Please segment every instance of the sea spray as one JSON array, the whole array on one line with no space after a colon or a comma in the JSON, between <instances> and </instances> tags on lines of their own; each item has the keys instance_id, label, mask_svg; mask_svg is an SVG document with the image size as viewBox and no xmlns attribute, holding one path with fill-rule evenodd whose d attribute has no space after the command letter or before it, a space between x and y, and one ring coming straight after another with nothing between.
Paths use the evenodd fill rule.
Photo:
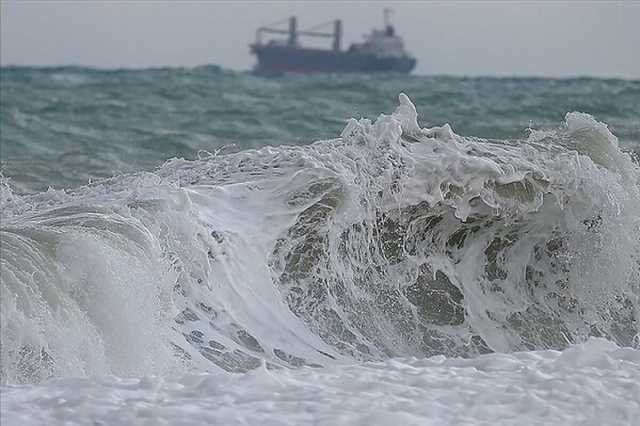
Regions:
<instances>
[{"instance_id":1,"label":"sea spray","mask_svg":"<svg viewBox=\"0 0 640 426\"><path fill-rule=\"evenodd\" d=\"M495 140L458 136L450 126L419 128L415 106L402 94L397 111L374 120L350 120L339 138L298 147L277 146L194 160L171 159L156 171L119 176L74 189L17 195L2 183L2 291L1 370L3 383L36 382L51 376L106 374L136 376L186 370L246 371L264 364L266 368L319 366L400 356L452 355L473 356L483 352L562 348L595 334L623 345L638 345L640 294L640 199L638 166L622 151L605 125L584 114L570 113L559 130L533 131L528 139Z\"/></svg>"}]
</instances>

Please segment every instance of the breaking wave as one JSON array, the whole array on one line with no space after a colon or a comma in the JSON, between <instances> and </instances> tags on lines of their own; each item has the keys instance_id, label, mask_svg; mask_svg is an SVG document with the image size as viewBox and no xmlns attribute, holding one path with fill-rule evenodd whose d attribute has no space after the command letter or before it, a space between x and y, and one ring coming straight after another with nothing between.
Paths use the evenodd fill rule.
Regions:
<instances>
[{"instance_id":1,"label":"breaking wave","mask_svg":"<svg viewBox=\"0 0 640 426\"><path fill-rule=\"evenodd\" d=\"M621 151L606 125L583 113L569 113L560 129L534 130L524 140L492 140L457 136L450 127L419 128L414 105L401 93L398 110L374 121L352 119L337 139L296 147L270 147L225 155L203 155L196 161L172 159L155 171L122 176L63 191L53 190L33 195L17 195L4 179L1 188L1 378L3 383L35 383L52 376L107 374L134 376L189 370L247 371L265 363L268 368L327 365L400 356L470 356L493 351L560 348L596 335L626 346L640 345L640 171L629 155Z\"/></svg>"}]
</instances>

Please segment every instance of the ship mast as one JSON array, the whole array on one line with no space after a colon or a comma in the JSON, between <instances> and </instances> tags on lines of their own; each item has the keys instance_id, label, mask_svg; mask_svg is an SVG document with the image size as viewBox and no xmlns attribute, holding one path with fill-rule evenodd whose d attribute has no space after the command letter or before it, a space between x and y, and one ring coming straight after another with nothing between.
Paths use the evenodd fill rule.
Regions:
<instances>
[{"instance_id":1,"label":"ship mast","mask_svg":"<svg viewBox=\"0 0 640 426\"><path fill-rule=\"evenodd\" d=\"M391 24L391 19L390 17L393 12L393 10L389 8L384 8L383 12L384 20L384 33L388 36L394 36L395 32L393 27Z\"/></svg>"},{"instance_id":2,"label":"ship mast","mask_svg":"<svg viewBox=\"0 0 640 426\"><path fill-rule=\"evenodd\" d=\"M302 31L299 31L297 27L297 20L295 16L291 16L288 20L288 29L273 28L273 26L259 27L256 32L256 44L258 45L262 44L262 39L261 35L264 33L278 34L287 35L287 46L294 47L298 45L298 38L301 36L321 38L329 38L333 39L332 46L333 51L341 51L342 28L342 24L341 20L330 21L317 25L310 29ZM327 26L327 25L333 22L333 32L326 32L318 31L315 29ZM285 23L281 21L273 25L279 25Z\"/></svg>"},{"instance_id":3,"label":"ship mast","mask_svg":"<svg viewBox=\"0 0 640 426\"><path fill-rule=\"evenodd\" d=\"M291 16L289 20L288 43L289 46L296 46L297 44L297 21L295 16Z\"/></svg>"},{"instance_id":4,"label":"ship mast","mask_svg":"<svg viewBox=\"0 0 640 426\"><path fill-rule=\"evenodd\" d=\"M386 28L391 26L391 19L390 17L393 12L393 9L389 8L385 8L383 9L384 23L384 27Z\"/></svg>"},{"instance_id":5,"label":"ship mast","mask_svg":"<svg viewBox=\"0 0 640 426\"><path fill-rule=\"evenodd\" d=\"M333 50L337 52L341 50L342 27L342 26L342 22L339 19L334 21L334 33L333 46Z\"/></svg>"}]
</instances>

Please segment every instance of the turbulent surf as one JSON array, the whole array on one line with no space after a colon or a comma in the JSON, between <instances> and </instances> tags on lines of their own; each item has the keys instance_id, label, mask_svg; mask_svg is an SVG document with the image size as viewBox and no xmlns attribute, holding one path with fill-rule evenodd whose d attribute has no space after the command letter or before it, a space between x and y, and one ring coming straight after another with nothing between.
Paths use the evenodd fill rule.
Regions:
<instances>
[{"instance_id":1,"label":"turbulent surf","mask_svg":"<svg viewBox=\"0 0 640 426\"><path fill-rule=\"evenodd\" d=\"M153 171L122 175L70 189L20 195L5 178L1 187L2 239L1 379L4 384L37 383L52 377L107 375L134 377L194 372L244 372L262 368L331 367L362 361L381 361L397 357L474 357L486 353L565 348L596 336L622 346L638 347L640 324L640 171L630 154L623 151L607 125L584 113L568 113L560 128L530 131L523 139L497 140L458 136L449 125L421 128L411 100L401 93L396 111L373 120L352 118L338 137L302 146L279 146L229 153L202 153L197 160L172 159Z\"/></svg>"}]
</instances>

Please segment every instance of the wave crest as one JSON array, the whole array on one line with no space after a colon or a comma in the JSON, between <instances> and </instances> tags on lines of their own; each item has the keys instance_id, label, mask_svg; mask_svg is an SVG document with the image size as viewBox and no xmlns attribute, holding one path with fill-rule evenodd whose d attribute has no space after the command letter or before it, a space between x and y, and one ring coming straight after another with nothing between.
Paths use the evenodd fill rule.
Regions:
<instances>
[{"instance_id":1,"label":"wave crest","mask_svg":"<svg viewBox=\"0 0 640 426\"><path fill-rule=\"evenodd\" d=\"M192 161L172 159L155 172L123 176L72 190L18 196L2 185L2 382L32 382L53 375L110 373L134 375L178 369L245 371L267 360L267 366L318 366L354 359L379 359L399 355L471 355L491 351L560 348L591 335L602 336L624 345L637 344L640 270L640 200L638 167L621 149L605 125L584 114L568 113L564 127L549 131L533 131L527 140L500 141L458 136L450 127L419 128L415 106L401 93L396 112L372 120L350 120L339 138L302 147L272 147Z\"/></svg>"}]
</instances>

